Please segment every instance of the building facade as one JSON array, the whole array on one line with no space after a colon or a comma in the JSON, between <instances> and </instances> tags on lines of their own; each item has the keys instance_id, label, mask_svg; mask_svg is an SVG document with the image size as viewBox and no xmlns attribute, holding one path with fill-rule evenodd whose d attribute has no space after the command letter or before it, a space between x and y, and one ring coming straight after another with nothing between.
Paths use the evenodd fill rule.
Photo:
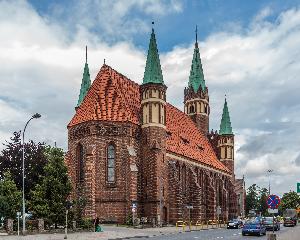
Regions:
<instances>
[{"instance_id":1,"label":"building facade","mask_svg":"<svg viewBox=\"0 0 300 240\"><path fill-rule=\"evenodd\" d=\"M89 69L86 61L76 113L68 125L68 151L65 160L73 187L71 199L86 198L84 216L93 218L98 217L105 221L112 221L123 223L133 214L139 218L144 217L149 221L159 223L174 223L178 220L193 220L228 219L238 215L238 202L236 190L236 181L234 173L234 135L232 131L226 98L219 132L209 132L209 118L210 110L208 89L205 82L197 39L196 38L194 53L188 83L184 91L184 111L179 110L166 101L167 87L164 83L154 29L152 30L143 81L140 86L104 63L91 86ZM221 213L217 217L217 207L221 207ZM192 205L192 209L187 208Z\"/></svg>"}]
</instances>

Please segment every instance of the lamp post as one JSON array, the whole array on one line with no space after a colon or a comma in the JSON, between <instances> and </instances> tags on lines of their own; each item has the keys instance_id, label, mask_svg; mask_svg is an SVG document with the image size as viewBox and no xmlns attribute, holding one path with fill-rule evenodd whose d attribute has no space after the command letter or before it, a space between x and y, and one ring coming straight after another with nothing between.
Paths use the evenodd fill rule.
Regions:
<instances>
[{"instance_id":1,"label":"lamp post","mask_svg":"<svg viewBox=\"0 0 300 240\"><path fill-rule=\"evenodd\" d=\"M24 143L25 133L27 126L32 119L36 119L41 117L42 116L38 113L36 113L28 120L24 128L22 135L22 178L23 182L22 191L23 189L22 196L22 204L23 212L22 210L23 226L23 234L25 234L25 166L24 162L25 152Z\"/></svg>"},{"instance_id":2,"label":"lamp post","mask_svg":"<svg viewBox=\"0 0 300 240\"><path fill-rule=\"evenodd\" d=\"M271 194L270 189L270 177L271 173L275 170L269 169L267 170L269 181L269 185L268 188L269 186L268 192L269 190L269 196Z\"/></svg>"}]
</instances>

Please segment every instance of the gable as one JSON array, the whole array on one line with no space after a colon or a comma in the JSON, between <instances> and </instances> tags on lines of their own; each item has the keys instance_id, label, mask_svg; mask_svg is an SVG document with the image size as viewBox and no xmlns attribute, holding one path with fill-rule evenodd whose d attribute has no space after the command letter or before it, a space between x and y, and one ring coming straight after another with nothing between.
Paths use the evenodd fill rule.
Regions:
<instances>
[{"instance_id":1,"label":"gable","mask_svg":"<svg viewBox=\"0 0 300 240\"><path fill-rule=\"evenodd\" d=\"M94 120L105 121L131 122L135 124L139 124L140 96L140 92L139 85L130 80L107 65L103 65L100 70L95 79L81 105L77 108L74 116L68 125L70 127L85 122Z\"/></svg>"}]
</instances>

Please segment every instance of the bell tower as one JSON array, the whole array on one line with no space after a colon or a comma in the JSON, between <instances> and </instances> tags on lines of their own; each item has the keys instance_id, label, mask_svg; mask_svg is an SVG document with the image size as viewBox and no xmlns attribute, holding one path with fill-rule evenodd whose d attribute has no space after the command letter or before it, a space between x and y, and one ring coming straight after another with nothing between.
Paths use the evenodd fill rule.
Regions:
<instances>
[{"instance_id":1,"label":"bell tower","mask_svg":"<svg viewBox=\"0 0 300 240\"><path fill-rule=\"evenodd\" d=\"M165 157L166 151L166 90L167 88L164 83L156 41L154 30L152 27L152 31L149 46L143 81L141 88L141 117L142 141L141 180L141 197L142 207L140 210L142 215L150 218L151 219L155 218L159 224L163 221L165 222L169 220L164 218L168 215L162 213L162 210L167 208L163 205L167 203L167 197L163 189L167 189L167 179L165 175L166 169Z\"/></svg>"},{"instance_id":2,"label":"bell tower","mask_svg":"<svg viewBox=\"0 0 300 240\"><path fill-rule=\"evenodd\" d=\"M200 131L207 135L209 131L209 117L210 111L209 100L208 89L205 84L205 82L201 60L200 55L197 38L197 26L196 29L196 38L194 51L192 63L190 73L189 79L188 86L184 91L184 112L193 120Z\"/></svg>"},{"instance_id":3,"label":"bell tower","mask_svg":"<svg viewBox=\"0 0 300 240\"><path fill-rule=\"evenodd\" d=\"M225 102L224 104L222 117L221 121L219 134L218 145L220 156L220 161L224 163L224 164L232 173L233 176L234 172L234 133L233 135L231 124L227 102L227 101L225 97Z\"/></svg>"}]
</instances>

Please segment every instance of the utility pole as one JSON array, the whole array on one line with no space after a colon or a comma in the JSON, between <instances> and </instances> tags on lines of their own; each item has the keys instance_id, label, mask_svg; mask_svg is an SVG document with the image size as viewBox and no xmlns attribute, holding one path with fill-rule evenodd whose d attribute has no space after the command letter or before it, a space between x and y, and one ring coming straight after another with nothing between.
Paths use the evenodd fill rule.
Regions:
<instances>
[{"instance_id":1,"label":"utility pole","mask_svg":"<svg viewBox=\"0 0 300 240\"><path fill-rule=\"evenodd\" d=\"M269 195L271 195L271 191L270 182L271 173L275 170L269 169L267 170L269 181L269 187L268 192L269 190Z\"/></svg>"}]
</instances>

